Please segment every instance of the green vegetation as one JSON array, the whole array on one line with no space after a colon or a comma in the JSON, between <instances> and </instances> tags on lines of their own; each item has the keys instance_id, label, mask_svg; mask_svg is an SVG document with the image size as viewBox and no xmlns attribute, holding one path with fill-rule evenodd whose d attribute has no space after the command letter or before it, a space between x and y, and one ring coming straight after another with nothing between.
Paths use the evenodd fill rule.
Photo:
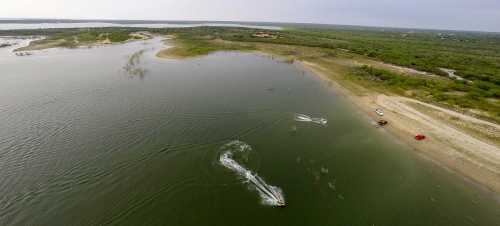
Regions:
<instances>
[{"instance_id":1,"label":"green vegetation","mask_svg":"<svg viewBox=\"0 0 500 226\"><path fill-rule=\"evenodd\" d=\"M98 41L102 40L103 37L102 37L101 33L95 32L84 32L86 33L81 33L76 36L77 40L81 42L87 42L89 43Z\"/></svg>"},{"instance_id":2,"label":"green vegetation","mask_svg":"<svg viewBox=\"0 0 500 226\"><path fill-rule=\"evenodd\" d=\"M135 54L130 55L126 65L123 68L130 76L135 77L144 78L147 72L147 70L141 66L141 59L145 52L145 50L140 50L140 51L133 53Z\"/></svg>"},{"instance_id":3,"label":"green vegetation","mask_svg":"<svg viewBox=\"0 0 500 226\"><path fill-rule=\"evenodd\" d=\"M205 39L219 39L231 41L269 43L323 48L328 49L340 49L386 62L440 75L447 75L439 68L449 68L457 71L457 75L473 81L477 80L500 85L500 34L478 33L425 31L395 30L386 31L342 28L342 29L297 28L281 31L264 31L252 29L236 28L223 28L203 27L201 28L167 29L159 30L160 33L181 34L179 38L205 37ZM254 35L258 32L264 32L274 38L262 38Z\"/></svg>"},{"instance_id":4,"label":"green vegetation","mask_svg":"<svg viewBox=\"0 0 500 226\"><path fill-rule=\"evenodd\" d=\"M123 42L128 40L132 38L128 32L111 32L113 33L108 33L104 34L112 43Z\"/></svg>"},{"instance_id":5,"label":"green vegetation","mask_svg":"<svg viewBox=\"0 0 500 226\"><path fill-rule=\"evenodd\" d=\"M159 55L169 55L182 58L193 57L207 55L213 52L218 51L237 51L255 50L254 46L250 44L237 43L231 42L227 42L220 39L215 39L214 36L208 35L194 35L183 33L176 33L176 47L160 52Z\"/></svg>"},{"instance_id":6,"label":"green vegetation","mask_svg":"<svg viewBox=\"0 0 500 226\"><path fill-rule=\"evenodd\" d=\"M461 110L469 110L478 116L500 122L500 35L496 34L424 31L394 30L389 31L367 30L299 28L280 31L268 31L240 28L223 28L203 27L201 28L169 29L158 32L175 35L181 44L172 54L180 54L184 56L204 55L214 51L225 50L254 49L297 59L310 61L329 68L333 61L344 58L358 60L363 62L376 60L427 72L438 76L415 76L408 73L402 74L377 65L358 67L353 64L344 66L351 69L344 71L345 77L365 87L388 91ZM471 81L450 79L441 68L456 69L456 74ZM220 43L232 43L231 48L220 47Z\"/></svg>"},{"instance_id":7,"label":"green vegetation","mask_svg":"<svg viewBox=\"0 0 500 226\"><path fill-rule=\"evenodd\" d=\"M368 66L355 67L348 76L355 81L377 89L388 89L392 92L402 95L413 97L424 101L445 104L451 107L465 109L474 108L485 112L496 113L496 115L489 115L496 120L500 119L500 106L497 102L488 100L488 98L500 99L500 91L499 87L492 87L488 90L483 89L480 81L469 85L466 82L448 79L439 78L435 78L427 76L411 76L394 73L383 69L379 69Z\"/></svg>"},{"instance_id":8,"label":"green vegetation","mask_svg":"<svg viewBox=\"0 0 500 226\"><path fill-rule=\"evenodd\" d=\"M458 75L470 80L479 80L500 85L500 79L498 75L500 74L500 36L492 34L449 32L411 31L406 30L400 31L348 31L344 30L338 31L325 31L314 29L307 29L298 31L291 36L301 35L303 39L309 36L320 37L322 38L320 42L331 47L342 48L349 50L355 53L378 59L390 63L408 67L441 75L447 75L439 68L450 68L456 70Z\"/></svg>"},{"instance_id":9,"label":"green vegetation","mask_svg":"<svg viewBox=\"0 0 500 226\"><path fill-rule=\"evenodd\" d=\"M0 35L45 35L50 38L36 42L46 44L45 48L58 47L70 47L107 40L114 43L136 38L129 33L140 31L147 31L158 34L175 36L176 47L160 52L158 56L191 57L205 55L217 51L248 51L255 50L283 56L291 62L295 59L310 61L341 75L348 80L368 87L414 97L422 100L465 110L500 123L500 34L488 33L392 29L384 30L377 28L321 26L310 26L308 27L296 27L278 31L229 27L203 27L152 29L126 28L62 29L7 31L0 31ZM436 76L413 75L392 69L377 62L383 62L427 72ZM467 80L452 80L442 68L455 70L457 75ZM360 64L369 66L359 67Z\"/></svg>"},{"instance_id":10,"label":"green vegetation","mask_svg":"<svg viewBox=\"0 0 500 226\"><path fill-rule=\"evenodd\" d=\"M106 33L101 33L93 31L89 32L80 33L76 36L72 36L79 42L86 43L92 43L109 40L112 43L117 43L126 41L132 38L129 32L118 31Z\"/></svg>"}]
</instances>

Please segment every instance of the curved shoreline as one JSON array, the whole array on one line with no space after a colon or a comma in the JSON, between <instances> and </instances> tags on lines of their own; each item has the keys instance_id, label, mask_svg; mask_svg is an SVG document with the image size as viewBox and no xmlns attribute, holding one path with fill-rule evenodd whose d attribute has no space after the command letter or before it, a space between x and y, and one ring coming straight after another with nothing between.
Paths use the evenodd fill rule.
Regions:
<instances>
[{"instance_id":1,"label":"curved shoreline","mask_svg":"<svg viewBox=\"0 0 500 226\"><path fill-rule=\"evenodd\" d=\"M422 157L432 161L447 170L462 176L467 180L494 193L500 203L500 148L496 145L474 136L470 132L452 125L434 114L442 115L472 124L491 127L496 132L500 132L500 125L447 109L402 96L384 94L369 90L351 82L344 84L339 73L334 72L315 63L302 60L296 60L298 66L307 69L330 85L335 91L339 93L366 116L376 122L380 117L373 111L378 108L382 108L385 112L383 119L389 121L389 125L384 128L390 135L409 147ZM182 60L191 57L176 57L167 53L156 55L160 58ZM271 52L258 50L251 52L276 57L283 57ZM425 134L429 138L424 141L415 141L414 136L421 133Z\"/></svg>"},{"instance_id":2,"label":"curved shoreline","mask_svg":"<svg viewBox=\"0 0 500 226\"><path fill-rule=\"evenodd\" d=\"M448 118L457 118L461 122L486 125L493 128L495 132L500 131L500 125L489 122L460 113L416 100L400 96L388 95L369 90L351 82L346 85L341 78L342 74L331 70L313 62L297 60L298 64L329 83L338 92L357 108L374 121L378 121L378 116L374 113L374 109L381 108L385 111L384 119L390 122L385 128L390 134L422 156L428 158L449 170L457 173L485 187L499 195L500 191L500 148L498 144L491 143L477 137L469 131L459 128L448 121L441 119L443 115ZM160 58L175 60L181 60L204 56L177 56L164 49L155 55ZM271 51L259 50L249 50L256 54L287 58ZM414 141L414 135L424 133L429 139L422 142ZM244 50L230 50L234 51L246 51ZM357 91L362 90L361 95Z\"/></svg>"},{"instance_id":3,"label":"curved shoreline","mask_svg":"<svg viewBox=\"0 0 500 226\"><path fill-rule=\"evenodd\" d=\"M413 99L399 96L391 96L379 93L368 91L362 95L356 94L330 76L328 70L314 63L299 60L300 65L327 82L338 92L364 114L375 121L379 118L374 112L377 107L385 110L384 120L389 121L389 125L383 128L394 137L423 157L427 158L452 172L457 173L495 193L500 203L500 150L498 146L482 141L459 129L449 125L444 121L418 110L412 105L416 104L435 109L442 114L449 114L460 118L460 120L472 121L490 125L492 123ZM429 138L422 142L416 141L413 136L418 133L424 133ZM500 130L500 125L494 125Z\"/></svg>"}]
</instances>

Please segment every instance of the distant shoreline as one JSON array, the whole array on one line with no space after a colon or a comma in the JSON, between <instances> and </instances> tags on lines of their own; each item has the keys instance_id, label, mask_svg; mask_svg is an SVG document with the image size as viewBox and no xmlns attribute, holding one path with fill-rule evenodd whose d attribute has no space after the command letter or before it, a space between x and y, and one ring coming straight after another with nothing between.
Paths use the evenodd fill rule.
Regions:
<instances>
[{"instance_id":1,"label":"distant shoreline","mask_svg":"<svg viewBox=\"0 0 500 226\"><path fill-rule=\"evenodd\" d=\"M224 24L239 25L281 27L303 27L326 28L355 28L373 30L398 31L417 31L422 32L431 31L454 32L483 33L495 33L500 34L500 31L475 30L444 28L434 28L412 27L377 26L357 24L335 24L315 22L297 22L275 21L241 21L219 20L145 20L141 19L133 20L127 19L123 20L117 19L68 19L46 18L0 18L0 24L5 23L31 24L38 23L103 23L128 24L182 24L186 25L193 24L207 24L211 23L216 24Z\"/></svg>"},{"instance_id":2,"label":"distant shoreline","mask_svg":"<svg viewBox=\"0 0 500 226\"><path fill-rule=\"evenodd\" d=\"M0 30L8 31L13 30L24 30L47 29L63 29L86 28L107 28L111 27L118 28L142 28L146 29L153 28L183 28L207 26L210 27L240 27L271 30L281 30L282 26L270 25L272 24L266 25L264 24L260 25L251 23L221 22L195 22L179 21L177 22L173 21L169 22L155 21L116 21L112 20L108 21L66 21L38 22L19 20L0 20Z\"/></svg>"}]
</instances>

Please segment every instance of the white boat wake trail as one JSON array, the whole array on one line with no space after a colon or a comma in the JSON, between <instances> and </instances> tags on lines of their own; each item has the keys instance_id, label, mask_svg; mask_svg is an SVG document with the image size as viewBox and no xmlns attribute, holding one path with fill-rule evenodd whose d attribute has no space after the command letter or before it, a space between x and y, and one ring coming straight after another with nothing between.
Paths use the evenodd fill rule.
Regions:
<instances>
[{"instance_id":1,"label":"white boat wake trail","mask_svg":"<svg viewBox=\"0 0 500 226\"><path fill-rule=\"evenodd\" d=\"M219 159L220 164L229 169L235 173L243 179L245 183L247 183L252 190L256 190L261 198L263 204L275 206L285 206L285 201L284 196L281 189L275 186L269 185L261 178L258 175L247 169L236 161L234 159L236 155L240 156L241 155L244 160L248 158L248 155L252 150L251 146L243 142L239 141L232 141L221 148L223 151L220 156Z\"/></svg>"},{"instance_id":2,"label":"white boat wake trail","mask_svg":"<svg viewBox=\"0 0 500 226\"><path fill-rule=\"evenodd\" d=\"M295 121L304 122L309 122L318 124L324 126L326 126L328 122L327 119L321 118L314 118L307 115L301 114L296 114L295 117Z\"/></svg>"}]
</instances>

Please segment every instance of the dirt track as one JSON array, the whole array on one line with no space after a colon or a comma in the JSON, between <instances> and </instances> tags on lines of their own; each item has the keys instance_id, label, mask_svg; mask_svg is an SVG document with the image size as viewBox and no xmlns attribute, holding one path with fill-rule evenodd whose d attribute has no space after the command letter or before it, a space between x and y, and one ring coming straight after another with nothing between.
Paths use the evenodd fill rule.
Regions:
<instances>
[{"instance_id":1,"label":"dirt track","mask_svg":"<svg viewBox=\"0 0 500 226\"><path fill-rule=\"evenodd\" d=\"M379 118L374 111L377 107L384 110L384 119L389 121L389 125L384 128L406 145L410 146L417 152L449 169L462 175L500 194L500 149L498 144L487 139L483 139L470 131L457 126L459 124L477 128L478 133L487 134L494 139L500 136L500 125L478 119L467 115L412 99L399 96L390 96L368 91L361 94L356 94L342 86L328 75L329 71L314 63L302 62L302 65L311 70L323 79L333 82L333 87L358 108L375 121ZM416 141L413 137L417 134L425 134L427 139L423 141ZM459 123L454 124L444 118L451 118Z\"/></svg>"}]
</instances>

